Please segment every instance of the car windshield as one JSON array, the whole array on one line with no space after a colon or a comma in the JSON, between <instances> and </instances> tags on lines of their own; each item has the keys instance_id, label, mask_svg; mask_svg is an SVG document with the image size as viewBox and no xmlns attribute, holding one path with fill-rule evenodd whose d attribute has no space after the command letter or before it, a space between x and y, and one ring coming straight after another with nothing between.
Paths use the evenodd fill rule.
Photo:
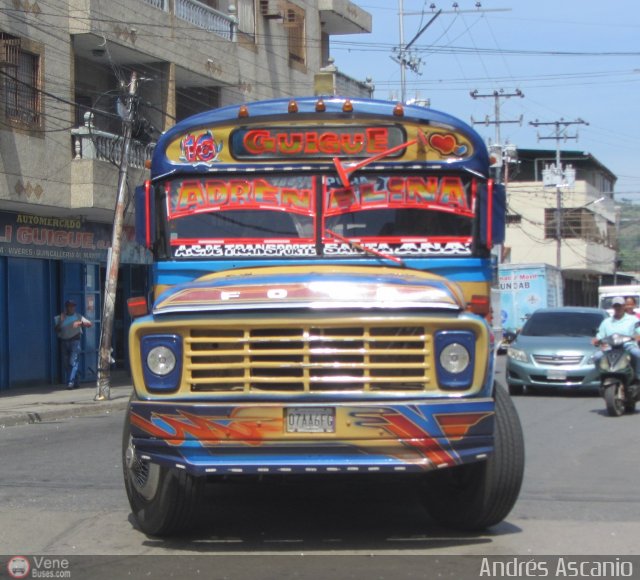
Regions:
<instances>
[{"instance_id":1,"label":"car windshield","mask_svg":"<svg viewBox=\"0 0 640 580\"><path fill-rule=\"evenodd\" d=\"M596 333L600 324L604 316L598 313L574 312L559 312L541 312L533 313L531 317L524 326L520 335L527 336L542 336L546 337L561 336L578 336L593 337Z\"/></svg>"},{"instance_id":2,"label":"car windshield","mask_svg":"<svg viewBox=\"0 0 640 580\"><path fill-rule=\"evenodd\" d=\"M621 295L616 295L614 296L606 296L602 297L601 302L601 308L606 309L610 309L613 307L612 302L614 298ZM632 294L630 295L623 295L624 298L633 298L637 304L635 305L640 304L640 296Z\"/></svg>"}]
</instances>

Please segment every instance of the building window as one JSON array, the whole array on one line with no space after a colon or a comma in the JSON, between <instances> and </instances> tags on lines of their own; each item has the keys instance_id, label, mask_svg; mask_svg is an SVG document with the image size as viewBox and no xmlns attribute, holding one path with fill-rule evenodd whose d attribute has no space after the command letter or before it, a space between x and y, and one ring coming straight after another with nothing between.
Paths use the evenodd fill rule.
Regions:
<instances>
[{"instance_id":1,"label":"building window","mask_svg":"<svg viewBox=\"0 0 640 580\"><path fill-rule=\"evenodd\" d=\"M305 24L305 14L304 10L292 3L285 2L284 7L283 20L283 24L287 32L288 41L289 59L291 65L306 65Z\"/></svg>"},{"instance_id":2,"label":"building window","mask_svg":"<svg viewBox=\"0 0 640 580\"><path fill-rule=\"evenodd\" d=\"M12 61L3 68L3 100L5 120L11 125L32 128L39 128L42 120L42 111L40 61L40 55L22 49L21 40L3 33L0 36L0 45L6 56L8 45L13 46L15 54L11 57Z\"/></svg>"},{"instance_id":3,"label":"building window","mask_svg":"<svg viewBox=\"0 0 640 580\"><path fill-rule=\"evenodd\" d=\"M509 225L517 225L521 224L522 220L522 216L519 214L506 214L506 224Z\"/></svg>"},{"instance_id":4,"label":"building window","mask_svg":"<svg viewBox=\"0 0 640 580\"><path fill-rule=\"evenodd\" d=\"M596 243L605 244L609 244L609 236L606 230L606 224L604 224L604 231L602 231L596 219L596 214L585 208L565 208L561 210L561 218L560 237L567 239L580 239ZM557 209L545 209L545 239L556 239L556 221Z\"/></svg>"},{"instance_id":5,"label":"building window","mask_svg":"<svg viewBox=\"0 0 640 580\"><path fill-rule=\"evenodd\" d=\"M243 38L255 42L256 31L255 2L254 0L238 0L237 3L238 31Z\"/></svg>"},{"instance_id":6,"label":"building window","mask_svg":"<svg viewBox=\"0 0 640 580\"><path fill-rule=\"evenodd\" d=\"M200 112L220 107L220 91L219 87L180 87L179 94L176 104L176 120L179 121L189 117Z\"/></svg>"}]
</instances>

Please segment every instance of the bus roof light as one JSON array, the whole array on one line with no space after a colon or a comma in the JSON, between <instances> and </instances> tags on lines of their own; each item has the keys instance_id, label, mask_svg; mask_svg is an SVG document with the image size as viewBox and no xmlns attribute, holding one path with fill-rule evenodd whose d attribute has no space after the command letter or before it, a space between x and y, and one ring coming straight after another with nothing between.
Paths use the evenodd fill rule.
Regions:
<instances>
[{"instance_id":1,"label":"bus roof light","mask_svg":"<svg viewBox=\"0 0 640 580\"><path fill-rule=\"evenodd\" d=\"M316 112L325 112L326 110L326 106L322 98L321 99L320 97L316 103L315 108Z\"/></svg>"},{"instance_id":2,"label":"bus roof light","mask_svg":"<svg viewBox=\"0 0 640 580\"><path fill-rule=\"evenodd\" d=\"M343 112L345 112L349 113L353 112L353 105L350 99L346 99L344 103L342 108Z\"/></svg>"},{"instance_id":3,"label":"bus roof light","mask_svg":"<svg viewBox=\"0 0 640 580\"><path fill-rule=\"evenodd\" d=\"M245 105L241 105L238 112L238 117L241 118L245 118L249 116L249 112L247 106Z\"/></svg>"},{"instance_id":4,"label":"bus roof light","mask_svg":"<svg viewBox=\"0 0 640 580\"><path fill-rule=\"evenodd\" d=\"M401 103L397 103L394 108L393 111L394 116L404 116L404 108L402 104Z\"/></svg>"},{"instance_id":5,"label":"bus roof light","mask_svg":"<svg viewBox=\"0 0 640 580\"><path fill-rule=\"evenodd\" d=\"M297 113L298 111L298 105L295 100L290 100L288 106L288 113Z\"/></svg>"}]
</instances>

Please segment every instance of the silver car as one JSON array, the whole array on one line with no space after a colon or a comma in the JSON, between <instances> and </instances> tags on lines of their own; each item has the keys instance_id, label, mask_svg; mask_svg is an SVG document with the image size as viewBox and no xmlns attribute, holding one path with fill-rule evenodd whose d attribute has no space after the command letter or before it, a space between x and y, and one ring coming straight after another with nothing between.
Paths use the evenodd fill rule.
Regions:
<instances>
[{"instance_id":1,"label":"silver car","mask_svg":"<svg viewBox=\"0 0 640 580\"><path fill-rule=\"evenodd\" d=\"M513 395L522 394L525 389L548 388L576 389L597 392L599 385L599 374L593 363L593 356L597 350L591 342L597 331L600 324L608 315L606 311L596 308L572 307L538 309L533 313L508 349L506 371L509 392Z\"/></svg>"}]
</instances>

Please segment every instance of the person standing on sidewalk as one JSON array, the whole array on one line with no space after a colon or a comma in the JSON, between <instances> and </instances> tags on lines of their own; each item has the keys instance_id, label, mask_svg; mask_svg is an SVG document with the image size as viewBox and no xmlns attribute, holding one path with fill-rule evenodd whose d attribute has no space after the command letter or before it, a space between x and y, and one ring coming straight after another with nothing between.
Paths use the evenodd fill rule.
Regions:
<instances>
[{"instance_id":1,"label":"person standing on sidewalk","mask_svg":"<svg viewBox=\"0 0 640 580\"><path fill-rule=\"evenodd\" d=\"M55 317L54 322L56 331L60 340L61 347L65 362L67 377L67 389L74 389L79 387L79 378L78 373L79 363L80 345L83 327L89 327L93 326L92 322L80 314L76 312L76 302L69 298L65 303L65 311Z\"/></svg>"}]
</instances>

